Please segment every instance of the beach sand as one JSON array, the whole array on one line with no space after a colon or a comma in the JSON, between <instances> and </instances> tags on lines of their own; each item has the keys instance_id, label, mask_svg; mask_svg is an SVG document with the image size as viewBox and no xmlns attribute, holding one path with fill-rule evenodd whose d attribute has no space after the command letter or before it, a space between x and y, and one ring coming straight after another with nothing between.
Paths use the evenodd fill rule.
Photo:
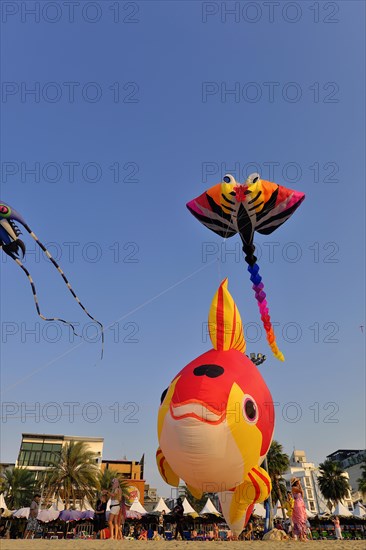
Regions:
<instances>
[{"instance_id":1,"label":"beach sand","mask_svg":"<svg viewBox=\"0 0 366 550\"><path fill-rule=\"evenodd\" d=\"M299 550L365 550L366 546L366 541L311 541L304 543L293 541L286 542L262 541L242 542L244 541L225 542L193 541L188 542L182 541L177 542L173 541L111 541L107 540L103 541L83 540L1 540L0 545L1 550L44 550L50 549L61 550L69 550L73 549L78 550L115 550L119 549L132 550L163 550L167 549L174 550L185 550L192 549L196 550L213 549L216 547L221 550L237 550L245 548L245 550L271 550L274 548L299 548Z\"/></svg>"}]
</instances>

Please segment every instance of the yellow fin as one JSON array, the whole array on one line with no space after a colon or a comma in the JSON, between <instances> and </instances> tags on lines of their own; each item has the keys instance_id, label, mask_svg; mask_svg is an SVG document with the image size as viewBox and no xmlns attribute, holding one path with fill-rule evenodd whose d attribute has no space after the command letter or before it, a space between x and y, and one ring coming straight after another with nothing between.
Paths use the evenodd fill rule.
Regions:
<instances>
[{"instance_id":1,"label":"yellow fin","mask_svg":"<svg viewBox=\"0 0 366 550\"><path fill-rule=\"evenodd\" d=\"M190 485L186 484L189 491L192 495L193 497L197 499L201 499L203 492L198 489L195 488Z\"/></svg>"},{"instance_id":2,"label":"yellow fin","mask_svg":"<svg viewBox=\"0 0 366 550\"><path fill-rule=\"evenodd\" d=\"M252 504L264 501L270 493L272 487L270 478L267 472L262 468L258 466L252 468L244 480L243 483L236 487L234 497L233 497L230 509L230 521L233 523L245 515L247 508Z\"/></svg>"},{"instance_id":3,"label":"yellow fin","mask_svg":"<svg viewBox=\"0 0 366 550\"><path fill-rule=\"evenodd\" d=\"M170 486L178 487L179 483L179 477L172 469L166 459L162 451L159 447L156 453L156 460L159 472L161 476L167 484L172 485Z\"/></svg>"},{"instance_id":4,"label":"yellow fin","mask_svg":"<svg viewBox=\"0 0 366 550\"><path fill-rule=\"evenodd\" d=\"M226 278L221 284L214 297L210 308L208 320L209 330L211 341L214 349L226 351L230 349L235 349L243 353L245 352L246 346L241 318L237 307L231 295L228 290L228 279Z\"/></svg>"}]
</instances>

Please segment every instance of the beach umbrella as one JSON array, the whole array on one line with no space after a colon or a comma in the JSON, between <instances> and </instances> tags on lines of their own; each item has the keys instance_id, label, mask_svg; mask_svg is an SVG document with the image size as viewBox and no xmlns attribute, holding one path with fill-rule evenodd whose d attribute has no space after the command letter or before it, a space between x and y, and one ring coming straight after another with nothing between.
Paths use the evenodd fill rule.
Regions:
<instances>
[{"instance_id":1,"label":"beach umbrella","mask_svg":"<svg viewBox=\"0 0 366 550\"><path fill-rule=\"evenodd\" d=\"M140 513L130 509L126 511L126 519L134 520L135 519L140 520L142 516Z\"/></svg>"},{"instance_id":2,"label":"beach umbrella","mask_svg":"<svg viewBox=\"0 0 366 550\"><path fill-rule=\"evenodd\" d=\"M19 519L24 518L28 519L30 511L30 507L24 507L26 508L21 508L17 510L13 513L13 517L17 518Z\"/></svg>"},{"instance_id":3,"label":"beach umbrella","mask_svg":"<svg viewBox=\"0 0 366 550\"><path fill-rule=\"evenodd\" d=\"M184 515L188 515L192 517L193 518L197 518L198 516L198 514L193 508L188 501L186 497L185 497L182 503L184 511Z\"/></svg>"},{"instance_id":4,"label":"beach umbrella","mask_svg":"<svg viewBox=\"0 0 366 550\"><path fill-rule=\"evenodd\" d=\"M212 502L210 498L208 498L206 502L199 515L214 515L220 517L221 515L216 508Z\"/></svg>"},{"instance_id":5,"label":"beach umbrella","mask_svg":"<svg viewBox=\"0 0 366 550\"><path fill-rule=\"evenodd\" d=\"M90 510L86 510L82 511L78 510L64 510L60 512L59 519L66 522L93 519L94 517L94 511Z\"/></svg>"},{"instance_id":6,"label":"beach umbrella","mask_svg":"<svg viewBox=\"0 0 366 550\"><path fill-rule=\"evenodd\" d=\"M146 515L147 513L147 512L140 502L136 497L133 503L130 508L130 511L137 512L141 515Z\"/></svg>"},{"instance_id":7,"label":"beach umbrella","mask_svg":"<svg viewBox=\"0 0 366 550\"><path fill-rule=\"evenodd\" d=\"M264 519L266 516L266 512L264 507L263 504L257 502L255 505L252 514Z\"/></svg>"},{"instance_id":8,"label":"beach umbrella","mask_svg":"<svg viewBox=\"0 0 366 550\"><path fill-rule=\"evenodd\" d=\"M335 516L339 516L348 517L352 516L352 512L347 509L341 502L338 502L335 508L332 513Z\"/></svg>"},{"instance_id":9,"label":"beach umbrella","mask_svg":"<svg viewBox=\"0 0 366 550\"><path fill-rule=\"evenodd\" d=\"M361 518L361 519L366 517L366 509L358 502L355 507L352 515L357 518Z\"/></svg>"},{"instance_id":10,"label":"beach umbrella","mask_svg":"<svg viewBox=\"0 0 366 550\"><path fill-rule=\"evenodd\" d=\"M47 523L55 520L59 518L60 512L57 510L52 506L48 509L40 510L37 517L38 520L44 523Z\"/></svg>"}]
</instances>

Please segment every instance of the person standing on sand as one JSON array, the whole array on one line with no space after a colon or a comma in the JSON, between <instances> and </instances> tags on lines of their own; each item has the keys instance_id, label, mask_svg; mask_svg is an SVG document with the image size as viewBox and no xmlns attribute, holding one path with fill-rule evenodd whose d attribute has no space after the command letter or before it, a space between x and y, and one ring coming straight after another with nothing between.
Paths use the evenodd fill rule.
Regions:
<instances>
[{"instance_id":1,"label":"person standing on sand","mask_svg":"<svg viewBox=\"0 0 366 550\"><path fill-rule=\"evenodd\" d=\"M158 534L162 537L164 538L165 533L164 524L164 520L165 510L162 510L161 514L159 515L158 522Z\"/></svg>"},{"instance_id":2,"label":"person standing on sand","mask_svg":"<svg viewBox=\"0 0 366 550\"><path fill-rule=\"evenodd\" d=\"M295 477L291 479L291 485L292 493L294 500L294 507L292 517L294 528L293 533L298 536L300 541L307 541L307 528L306 526L307 518L305 506L303 499L303 490L299 479Z\"/></svg>"},{"instance_id":3,"label":"person standing on sand","mask_svg":"<svg viewBox=\"0 0 366 550\"><path fill-rule=\"evenodd\" d=\"M336 516L333 520L332 518L333 525L334 523L335 536L337 540L342 540L343 538L341 530L340 521L338 516Z\"/></svg>"},{"instance_id":4,"label":"person standing on sand","mask_svg":"<svg viewBox=\"0 0 366 550\"><path fill-rule=\"evenodd\" d=\"M97 501L93 519L94 525L94 538L96 538L99 532L105 528L106 517L107 497L104 491L103 491L100 498Z\"/></svg>"},{"instance_id":5,"label":"person standing on sand","mask_svg":"<svg viewBox=\"0 0 366 550\"><path fill-rule=\"evenodd\" d=\"M112 481L112 486L111 490L108 494L111 499L110 509L110 513L108 521L111 536L110 539L117 539L119 533L118 518L120 510L120 504L122 497L122 491L120 487L118 479L114 478Z\"/></svg>"},{"instance_id":6,"label":"person standing on sand","mask_svg":"<svg viewBox=\"0 0 366 550\"><path fill-rule=\"evenodd\" d=\"M183 532L183 528L184 510L181 498L177 498L177 503L173 510L173 512L176 521L175 540L177 540L179 533L181 536L182 540L185 540Z\"/></svg>"},{"instance_id":7,"label":"person standing on sand","mask_svg":"<svg viewBox=\"0 0 366 550\"><path fill-rule=\"evenodd\" d=\"M29 517L27 522L26 529L24 535L24 539L29 539L35 532L39 530L39 524L37 518L39 510L39 506L41 497L41 495L37 494L34 497L30 507Z\"/></svg>"}]
</instances>

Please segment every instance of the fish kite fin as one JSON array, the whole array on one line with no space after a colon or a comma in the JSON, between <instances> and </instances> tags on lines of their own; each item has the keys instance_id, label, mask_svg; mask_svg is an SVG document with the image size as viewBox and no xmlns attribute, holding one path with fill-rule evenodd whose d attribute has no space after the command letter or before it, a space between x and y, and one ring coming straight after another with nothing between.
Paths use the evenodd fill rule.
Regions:
<instances>
[{"instance_id":1,"label":"fish kite fin","mask_svg":"<svg viewBox=\"0 0 366 550\"><path fill-rule=\"evenodd\" d=\"M162 451L159 447L156 453L156 460L159 472L164 481L171 486L178 487L179 483L179 477L172 469L166 459Z\"/></svg>"},{"instance_id":2,"label":"fish kite fin","mask_svg":"<svg viewBox=\"0 0 366 550\"><path fill-rule=\"evenodd\" d=\"M197 499L201 499L203 493L202 492L200 489L197 489L193 487L190 485L186 484L187 487L189 491L192 495L193 497Z\"/></svg>"},{"instance_id":3,"label":"fish kite fin","mask_svg":"<svg viewBox=\"0 0 366 550\"><path fill-rule=\"evenodd\" d=\"M225 351L232 349L245 353L246 347L242 322L238 309L228 289L228 280L226 277L222 282L213 299L211 305L208 318L208 325L210 337L214 349Z\"/></svg>"},{"instance_id":4,"label":"fish kite fin","mask_svg":"<svg viewBox=\"0 0 366 550\"><path fill-rule=\"evenodd\" d=\"M235 490L230 509L230 521L235 524L241 517L245 522L249 519L248 508L250 507L254 507L255 503L264 501L269 495L272 487L270 478L267 472L257 465L256 467L252 468L244 480Z\"/></svg>"}]
</instances>

